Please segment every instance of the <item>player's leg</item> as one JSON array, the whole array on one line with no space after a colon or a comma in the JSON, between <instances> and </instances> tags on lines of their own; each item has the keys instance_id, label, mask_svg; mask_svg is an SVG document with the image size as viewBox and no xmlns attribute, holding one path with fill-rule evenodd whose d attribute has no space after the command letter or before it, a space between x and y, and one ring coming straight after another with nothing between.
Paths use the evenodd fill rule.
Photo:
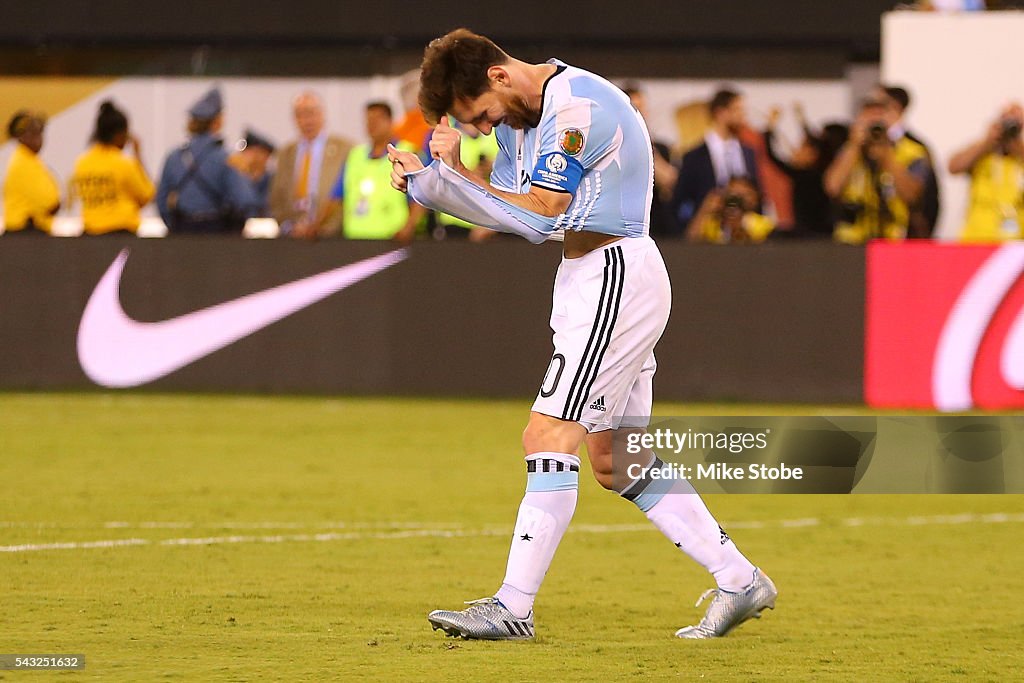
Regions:
<instances>
[{"instance_id":1,"label":"player's leg","mask_svg":"<svg viewBox=\"0 0 1024 683\"><path fill-rule=\"evenodd\" d=\"M719 588L732 591L741 590L751 583L754 567L739 551L712 515L699 495L687 481L629 477L627 458L634 459L641 468L659 469L663 464L652 451L646 450L637 455L629 455L625 449L629 432L644 431L652 408L653 379L656 363L652 353L633 385L619 421L619 429L598 431L589 435L586 440L588 456L600 484L615 491L634 504L679 548L708 570L714 577Z\"/></svg>"},{"instance_id":2,"label":"player's leg","mask_svg":"<svg viewBox=\"0 0 1024 683\"><path fill-rule=\"evenodd\" d=\"M533 411L523 436L527 476L526 490L519 507L502 585L494 596L517 617L525 619L531 615L534 601L560 542L574 514L577 500L580 461L578 455L586 431L583 425Z\"/></svg>"},{"instance_id":3,"label":"player's leg","mask_svg":"<svg viewBox=\"0 0 1024 683\"><path fill-rule=\"evenodd\" d=\"M652 407L653 376L656 369L653 353L635 381L618 422L619 428L590 433L586 439L587 451L596 478L601 485L635 504L670 541L711 573L717 585L716 597L701 624L678 631L680 637L703 638L723 635L750 617L757 617L762 609L774 607L776 592L772 582L751 564L717 522L699 495L687 481L659 479L649 476L629 477L630 464L638 464L641 468L660 469L664 464L653 452L645 450L638 454L629 454L625 447L630 433L645 431Z\"/></svg>"},{"instance_id":4,"label":"player's leg","mask_svg":"<svg viewBox=\"0 0 1024 683\"><path fill-rule=\"evenodd\" d=\"M666 272L653 242L617 243L579 259L563 261L556 283L551 323L555 350L523 436L528 481L511 544L505 579L496 596L518 619L530 615L534 600L560 541L572 517L577 499L580 444L588 431L607 421L626 400L632 382L661 334L667 321L670 298Z\"/></svg>"},{"instance_id":5,"label":"player's leg","mask_svg":"<svg viewBox=\"0 0 1024 683\"><path fill-rule=\"evenodd\" d=\"M526 490L518 510L502 584L493 597L475 601L468 609L460 611L438 610L427 616L435 629L443 629L447 634L471 638L500 640L532 638L534 634L533 604L559 544L571 520L576 506L580 463L578 454L586 429L579 424L532 411L523 438L527 475Z\"/></svg>"},{"instance_id":6,"label":"player's leg","mask_svg":"<svg viewBox=\"0 0 1024 683\"><path fill-rule=\"evenodd\" d=\"M585 386L600 364L598 356L610 337L614 287L620 268L599 251L579 259L563 260L555 281L551 322L555 350L523 435L527 481L526 490L519 507L503 582L493 598L487 598L462 611L434 611L428 617L435 628L443 628L447 634L474 638L509 639L533 637L532 605L559 543L573 515L577 499L579 468L579 449L587 429L579 423L578 409Z\"/></svg>"}]
</instances>

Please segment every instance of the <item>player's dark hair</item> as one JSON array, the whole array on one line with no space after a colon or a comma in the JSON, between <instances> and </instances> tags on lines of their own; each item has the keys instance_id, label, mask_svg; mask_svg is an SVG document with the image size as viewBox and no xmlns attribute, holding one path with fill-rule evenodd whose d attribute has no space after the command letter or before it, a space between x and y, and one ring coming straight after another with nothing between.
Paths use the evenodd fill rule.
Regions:
<instances>
[{"instance_id":1,"label":"player's dark hair","mask_svg":"<svg viewBox=\"0 0 1024 683\"><path fill-rule=\"evenodd\" d=\"M477 98L490 88L487 72L491 66L507 64L509 56L491 40L464 28L460 28L430 42L426 48L421 66L419 104L427 121L433 123L451 111L453 105L457 100Z\"/></svg>"},{"instance_id":2,"label":"player's dark hair","mask_svg":"<svg viewBox=\"0 0 1024 683\"><path fill-rule=\"evenodd\" d=\"M732 89L724 88L716 92L709 103L709 109L712 116L720 110L727 108L732 105L735 101L741 97L740 93Z\"/></svg>"},{"instance_id":3,"label":"player's dark hair","mask_svg":"<svg viewBox=\"0 0 1024 683\"><path fill-rule=\"evenodd\" d=\"M111 145L118 134L127 133L128 127L127 116L110 101L108 100L101 103L98 114L92 139L97 142Z\"/></svg>"},{"instance_id":4,"label":"player's dark hair","mask_svg":"<svg viewBox=\"0 0 1024 683\"><path fill-rule=\"evenodd\" d=\"M388 118L393 118L393 111L391 105L384 101L372 101L366 104L365 108L367 112L374 109L382 111L386 114Z\"/></svg>"},{"instance_id":5,"label":"player's dark hair","mask_svg":"<svg viewBox=\"0 0 1024 683\"><path fill-rule=\"evenodd\" d=\"M911 100L910 94L905 88L897 86L883 86L883 89L888 96L889 97L898 104L901 110L905 110L910 106Z\"/></svg>"}]
</instances>

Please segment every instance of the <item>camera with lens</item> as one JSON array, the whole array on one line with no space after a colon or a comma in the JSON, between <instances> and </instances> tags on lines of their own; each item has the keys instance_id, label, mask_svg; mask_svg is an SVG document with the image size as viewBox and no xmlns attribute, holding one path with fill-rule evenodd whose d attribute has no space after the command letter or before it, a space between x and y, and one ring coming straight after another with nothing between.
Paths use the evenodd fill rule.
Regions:
<instances>
[{"instance_id":1,"label":"camera with lens","mask_svg":"<svg viewBox=\"0 0 1024 683\"><path fill-rule=\"evenodd\" d=\"M1006 118L1001 121L1001 127L1000 142L1004 144L1008 144L1020 136L1022 131L1022 122L1016 118Z\"/></svg>"},{"instance_id":2,"label":"camera with lens","mask_svg":"<svg viewBox=\"0 0 1024 683\"><path fill-rule=\"evenodd\" d=\"M866 207L863 203L848 201L843 201L835 207L835 217L837 222L851 224L855 224L863 213Z\"/></svg>"},{"instance_id":3,"label":"camera with lens","mask_svg":"<svg viewBox=\"0 0 1024 683\"><path fill-rule=\"evenodd\" d=\"M869 124L867 129L868 135L868 142L873 143L884 142L888 141L888 126L883 121L876 121Z\"/></svg>"},{"instance_id":4,"label":"camera with lens","mask_svg":"<svg viewBox=\"0 0 1024 683\"><path fill-rule=\"evenodd\" d=\"M723 210L738 210L742 212L746 211L746 204L744 199L740 194L730 193L723 198Z\"/></svg>"}]
</instances>

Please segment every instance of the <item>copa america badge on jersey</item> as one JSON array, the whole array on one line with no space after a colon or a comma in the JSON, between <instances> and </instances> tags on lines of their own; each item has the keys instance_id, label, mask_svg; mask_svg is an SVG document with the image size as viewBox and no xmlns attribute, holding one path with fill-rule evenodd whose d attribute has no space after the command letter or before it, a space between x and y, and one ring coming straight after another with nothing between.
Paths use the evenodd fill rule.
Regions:
<instances>
[{"instance_id":1,"label":"copa america badge on jersey","mask_svg":"<svg viewBox=\"0 0 1024 683\"><path fill-rule=\"evenodd\" d=\"M553 154L547 158L545 164L548 169L549 170L554 173L562 173L567 167L567 161L564 156L557 154Z\"/></svg>"},{"instance_id":2,"label":"copa america badge on jersey","mask_svg":"<svg viewBox=\"0 0 1024 683\"><path fill-rule=\"evenodd\" d=\"M577 128L570 128L565 130L560 134L559 141L560 148L566 153L572 156L578 156L582 151L585 144L585 137L582 131Z\"/></svg>"}]
</instances>

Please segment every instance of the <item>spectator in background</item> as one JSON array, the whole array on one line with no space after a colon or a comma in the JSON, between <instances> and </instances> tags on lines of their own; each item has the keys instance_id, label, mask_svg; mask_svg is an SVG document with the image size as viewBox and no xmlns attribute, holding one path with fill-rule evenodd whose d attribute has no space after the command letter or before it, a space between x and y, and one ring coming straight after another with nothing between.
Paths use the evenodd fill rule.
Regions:
<instances>
[{"instance_id":1,"label":"spectator in background","mask_svg":"<svg viewBox=\"0 0 1024 683\"><path fill-rule=\"evenodd\" d=\"M171 152L165 161L157 191L157 203L160 214L171 234L228 233L240 233L246 219L257 214L257 198L250 184L227 163L227 153L219 136L223 123L223 101L220 91L214 87L190 108L188 126L190 138L185 145Z\"/></svg>"},{"instance_id":2,"label":"spectator in background","mask_svg":"<svg viewBox=\"0 0 1024 683\"><path fill-rule=\"evenodd\" d=\"M3 187L5 229L7 234L38 235L49 233L53 215L60 209L60 192L57 180L38 155L43 147L45 123L43 115L27 111L18 111L10 120L7 131L10 138L17 141L7 171Z\"/></svg>"},{"instance_id":3,"label":"spectator in background","mask_svg":"<svg viewBox=\"0 0 1024 683\"><path fill-rule=\"evenodd\" d=\"M258 202L257 216L268 216L270 191L273 174L270 169L270 161L275 149L274 144L268 139L256 133L250 129L245 131L245 137L239 141L237 151L228 157L228 163L245 178L250 182Z\"/></svg>"},{"instance_id":4,"label":"spectator in background","mask_svg":"<svg viewBox=\"0 0 1024 683\"><path fill-rule=\"evenodd\" d=\"M739 176L730 180L726 187L711 189L687 230L687 239L692 242L701 242L717 244L750 244L764 242L775 227L774 220L758 213L761 200L757 187L750 178Z\"/></svg>"},{"instance_id":5,"label":"spectator in background","mask_svg":"<svg viewBox=\"0 0 1024 683\"><path fill-rule=\"evenodd\" d=\"M820 133L813 132L806 120L802 107L798 105L795 109L803 132L803 140L787 162L778 155L776 128L782 112L778 107L771 111L764 136L767 154L772 163L790 178L792 185L792 195L794 215L794 231L797 236L832 236L833 228L832 203L824 188L824 178L825 172L846 140L848 133L845 127L838 124L830 124Z\"/></svg>"},{"instance_id":6,"label":"spectator in background","mask_svg":"<svg viewBox=\"0 0 1024 683\"><path fill-rule=\"evenodd\" d=\"M922 0L916 3L916 9L923 11L954 12L964 12L983 11L987 8L985 0Z\"/></svg>"},{"instance_id":7,"label":"spectator in background","mask_svg":"<svg viewBox=\"0 0 1024 683\"><path fill-rule=\"evenodd\" d=\"M967 242L998 242L1003 240L1024 238L1024 140L1021 132L1024 125L1024 111L1020 104L1013 104L1006 107L989 127L984 136L952 157L949 164L950 173L969 174L971 179L970 201L965 224L960 235L961 240Z\"/></svg>"},{"instance_id":8,"label":"spectator in background","mask_svg":"<svg viewBox=\"0 0 1024 683\"><path fill-rule=\"evenodd\" d=\"M714 95L710 103L711 127L703 144L687 153L683 158L673 198L673 213L682 226L688 226L710 192L717 187L725 187L733 177L748 177L759 191L757 162L754 151L740 143L738 136L747 124L745 104L743 96L735 91L724 89Z\"/></svg>"},{"instance_id":9,"label":"spectator in background","mask_svg":"<svg viewBox=\"0 0 1024 683\"><path fill-rule=\"evenodd\" d=\"M928 174L919 204L912 208L909 229L909 237L927 238L931 236L938 221L940 209L940 190L935 169L935 158L927 144L917 135L907 129L905 119L911 100L909 92L904 87L879 85L875 91L875 96L880 99L888 99L889 105L894 108L896 121L889 131L890 138L894 143L904 136L923 147L927 153L928 165Z\"/></svg>"},{"instance_id":10,"label":"spectator in background","mask_svg":"<svg viewBox=\"0 0 1024 683\"><path fill-rule=\"evenodd\" d=\"M838 221L834 231L834 239L842 243L863 244L873 238L904 239L908 234L911 208L920 200L928 175L928 155L923 147L904 136L895 141L890 139L888 131L896 121L894 111L887 100L869 97L863 103L859 114L850 131L850 137L826 172L825 177L825 191L840 204Z\"/></svg>"},{"instance_id":11,"label":"spectator in background","mask_svg":"<svg viewBox=\"0 0 1024 683\"><path fill-rule=\"evenodd\" d=\"M415 203L405 194L394 189L390 181L392 165L388 159L387 148L390 143L404 151L415 152L415 148L407 142L397 140L393 134L392 108L385 102L371 102L365 107L366 131L371 142L354 147L337 177L328 201L324 203L317 218L309 223L297 223L293 233L298 237L313 238L332 234L332 216L339 213L343 216L340 227L344 237L350 239L365 239L411 241L418 226L426 214L426 209Z\"/></svg>"},{"instance_id":12,"label":"spectator in background","mask_svg":"<svg viewBox=\"0 0 1024 683\"><path fill-rule=\"evenodd\" d=\"M298 140L287 145L280 152L270 191L270 211L281 226L282 234L290 234L294 225L301 224L307 226L321 215L322 205L327 205L332 184L339 173L352 147L351 142L341 137L330 135L325 131L325 112L323 102L315 92L307 91L297 96L293 102L294 117L299 134ZM324 228L330 234L338 233L342 219L340 211L326 217ZM299 234L297 238L309 235Z\"/></svg>"},{"instance_id":13,"label":"spectator in background","mask_svg":"<svg viewBox=\"0 0 1024 683\"><path fill-rule=\"evenodd\" d=\"M395 127L394 134L398 140L406 142L414 147L419 154L425 147L425 141L432 130L425 118L419 106L418 101L420 86L420 70L416 68L407 72L401 77L400 87L400 95L404 111L402 118Z\"/></svg>"},{"instance_id":14,"label":"spectator in background","mask_svg":"<svg viewBox=\"0 0 1024 683\"><path fill-rule=\"evenodd\" d=\"M650 220L650 234L654 237L679 236L680 230L670 209L672 196L679 174L678 170L670 161L670 150L668 145L652 138L654 169L654 193L652 197ZM648 122L646 94L635 84L626 84L622 88L643 119Z\"/></svg>"},{"instance_id":15,"label":"spectator in background","mask_svg":"<svg viewBox=\"0 0 1024 683\"><path fill-rule=\"evenodd\" d=\"M82 215L84 235L133 234L139 229L140 209L154 199L155 188L143 165L138 139L129 133L129 124L126 115L108 100L100 105L90 148L77 159L71 181L74 194L82 203ZM122 151L130 144L132 153L130 158Z\"/></svg>"}]
</instances>

